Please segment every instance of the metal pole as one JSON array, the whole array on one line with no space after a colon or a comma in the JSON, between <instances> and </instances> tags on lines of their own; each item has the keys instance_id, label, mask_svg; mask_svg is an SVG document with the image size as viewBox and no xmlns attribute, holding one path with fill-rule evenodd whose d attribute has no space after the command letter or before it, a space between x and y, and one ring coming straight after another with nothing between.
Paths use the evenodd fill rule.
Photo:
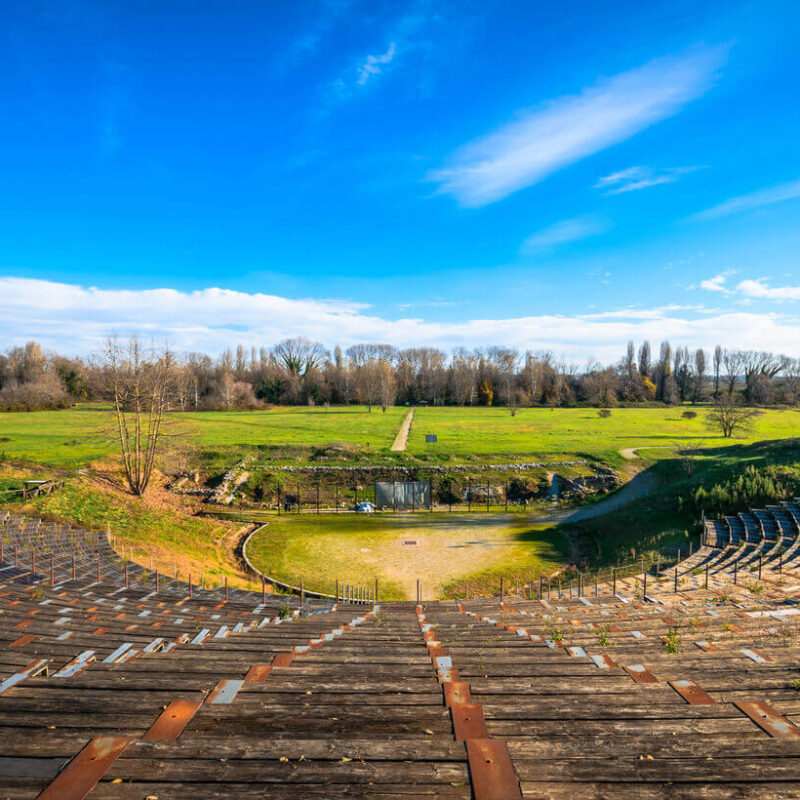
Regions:
<instances>
[{"instance_id":1,"label":"metal pole","mask_svg":"<svg viewBox=\"0 0 800 800\"><path fill-rule=\"evenodd\" d=\"M542 591L543 587L543 579L541 575L539 578L538 595L538 599L541 600L543 595Z\"/></svg>"},{"instance_id":2,"label":"metal pole","mask_svg":"<svg viewBox=\"0 0 800 800\"><path fill-rule=\"evenodd\" d=\"M515 593L516 597L519 597L519 580L517 577L515 580Z\"/></svg>"},{"instance_id":3,"label":"metal pole","mask_svg":"<svg viewBox=\"0 0 800 800\"><path fill-rule=\"evenodd\" d=\"M72 556L72 579L76 581L76 561L74 553Z\"/></svg>"},{"instance_id":4,"label":"metal pole","mask_svg":"<svg viewBox=\"0 0 800 800\"><path fill-rule=\"evenodd\" d=\"M338 483L335 487L335 513L338 513L339 508L338 503Z\"/></svg>"},{"instance_id":5,"label":"metal pole","mask_svg":"<svg viewBox=\"0 0 800 800\"><path fill-rule=\"evenodd\" d=\"M551 596L551 580L549 577L548 579L547 596L548 600L550 600Z\"/></svg>"},{"instance_id":6,"label":"metal pole","mask_svg":"<svg viewBox=\"0 0 800 800\"><path fill-rule=\"evenodd\" d=\"M229 577L225 576L225 582L224 580L225 590L225 601L227 602L229 597L228 586L228 578Z\"/></svg>"},{"instance_id":7,"label":"metal pole","mask_svg":"<svg viewBox=\"0 0 800 800\"><path fill-rule=\"evenodd\" d=\"M266 582L263 576L262 576L261 580L262 586L262 604L265 603L266 599Z\"/></svg>"},{"instance_id":8,"label":"metal pole","mask_svg":"<svg viewBox=\"0 0 800 800\"><path fill-rule=\"evenodd\" d=\"M780 552L779 555L778 569L778 573L782 573L782 568L783 552Z\"/></svg>"},{"instance_id":9,"label":"metal pole","mask_svg":"<svg viewBox=\"0 0 800 800\"><path fill-rule=\"evenodd\" d=\"M378 600L379 594L379 589L378 578L375 578L374 591L374 600L377 604Z\"/></svg>"},{"instance_id":10,"label":"metal pole","mask_svg":"<svg viewBox=\"0 0 800 800\"><path fill-rule=\"evenodd\" d=\"M504 510L506 514L508 510L508 481L505 481L504 488Z\"/></svg>"},{"instance_id":11,"label":"metal pole","mask_svg":"<svg viewBox=\"0 0 800 800\"><path fill-rule=\"evenodd\" d=\"M190 572L188 577L189 579L189 599L192 599L193 594L192 579L191 573Z\"/></svg>"},{"instance_id":12,"label":"metal pole","mask_svg":"<svg viewBox=\"0 0 800 800\"><path fill-rule=\"evenodd\" d=\"M17 568L18 564L18 553L17 544L15 544L14 547L14 567Z\"/></svg>"},{"instance_id":13,"label":"metal pole","mask_svg":"<svg viewBox=\"0 0 800 800\"><path fill-rule=\"evenodd\" d=\"M100 561L98 558L97 563L97 581L100 582L101 578L101 572Z\"/></svg>"},{"instance_id":14,"label":"metal pole","mask_svg":"<svg viewBox=\"0 0 800 800\"><path fill-rule=\"evenodd\" d=\"M304 607L305 603L305 597L304 582L305 581L301 580L300 591L300 597L301 609Z\"/></svg>"},{"instance_id":15,"label":"metal pole","mask_svg":"<svg viewBox=\"0 0 800 800\"><path fill-rule=\"evenodd\" d=\"M617 594L616 589L616 568L612 568L612 593L614 596Z\"/></svg>"},{"instance_id":16,"label":"metal pole","mask_svg":"<svg viewBox=\"0 0 800 800\"><path fill-rule=\"evenodd\" d=\"M421 601L420 582L418 578L416 582L417 596L417 601L418 605Z\"/></svg>"},{"instance_id":17,"label":"metal pole","mask_svg":"<svg viewBox=\"0 0 800 800\"><path fill-rule=\"evenodd\" d=\"M157 569L156 568L155 575L155 592L158 593L159 591L159 573Z\"/></svg>"},{"instance_id":18,"label":"metal pole","mask_svg":"<svg viewBox=\"0 0 800 800\"><path fill-rule=\"evenodd\" d=\"M339 601L339 579L337 578L335 582L335 602L338 603Z\"/></svg>"},{"instance_id":19,"label":"metal pole","mask_svg":"<svg viewBox=\"0 0 800 800\"><path fill-rule=\"evenodd\" d=\"M503 600L504 596L504 580L502 576L500 578L500 597L501 601Z\"/></svg>"},{"instance_id":20,"label":"metal pole","mask_svg":"<svg viewBox=\"0 0 800 800\"><path fill-rule=\"evenodd\" d=\"M36 551L34 548L32 551L32 565L31 569L32 573L36 573Z\"/></svg>"},{"instance_id":21,"label":"metal pole","mask_svg":"<svg viewBox=\"0 0 800 800\"><path fill-rule=\"evenodd\" d=\"M316 485L316 513L319 514L320 512L320 501L319 488L320 488L319 484L319 480L318 478Z\"/></svg>"},{"instance_id":22,"label":"metal pole","mask_svg":"<svg viewBox=\"0 0 800 800\"><path fill-rule=\"evenodd\" d=\"M643 600L645 599L647 591L647 574L645 571L643 574L643 589L642 596Z\"/></svg>"},{"instance_id":23,"label":"metal pole","mask_svg":"<svg viewBox=\"0 0 800 800\"><path fill-rule=\"evenodd\" d=\"M129 566L127 562L125 565L125 589L129 588Z\"/></svg>"},{"instance_id":24,"label":"metal pole","mask_svg":"<svg viewBox=\"0 0 800 800\"><path fill-rule=\"evenodd\" d=\"M674 593L677 593L678 589L678 570L677 565L674 570Z\"/></svg>"},{"instance_id":25,"label":"metal pole","mask_svg":"<svg viewBox=\"0 0 800 800\"><path fill-rule=\"evenodd\" d=\"M761 579L762 565L762 557L763 556L759 555L758 572L758 577L759 581Z\"/></svg>"},{"instance_id":26,"label":"metal pole","mask_svg":"<svg viewBox=\"0 0 800 800\"><path fill-rule=\"evenodd\" d=\"M709 567L708 563L705 568L705 587L707 590L708 586Z\"/></svg>"},{"instance_id":27,"label":"metal pole","mask_svg":"<svg viewBox=\"0 0 800 800\"><path fill-rule=\"evenodd\" d=\"M734 576L733 581L735 586L737 583L738 561L738 559L734 561Z\"/></svg>"},{"instance_id":28,"label":"metal pole","mask_svg":"<svg viewBox=\"0 0 800 800\"><path fill-rule=\"evenodd\" d=\"M468 490L467 494L468 502L468 512L471 512L471 478L468 478Z\"/></svg>"},{"instance_id":29,"label":"metal pole","mask_svg":"<svg viewBox=\"0 0 800 800\"><path fill-rule=\"evenodd\" d=\"M54 578L54 558L52 554L51 555L51 560L50 558L51 564L51 574L50 583L53 587L55 583Z\"/></svg>"}]
</instances>

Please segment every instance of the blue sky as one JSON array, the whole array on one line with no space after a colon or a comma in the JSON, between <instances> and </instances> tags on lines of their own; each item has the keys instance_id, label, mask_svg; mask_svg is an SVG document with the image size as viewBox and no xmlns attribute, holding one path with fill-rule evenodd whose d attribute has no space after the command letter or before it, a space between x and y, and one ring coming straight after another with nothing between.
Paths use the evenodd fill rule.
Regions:
<instances>
[{"instance_id":1,"label":"blue sky","mask_svg":"<svg viewBox=\"0 0 800 800\"><path fill-rule=\"evenodd\" d=\"M30 2L13 4L0 34L0 88L5 112L0 160L0 332L8 345L34 337L68 352L90 351L111 328L166 337L178 348L218 351L235 342L268 346L287 334L306 334L331 345L367 340L445 347L500 343L524 349L551 349L572 360L615 358L628 338L764 348L800 355L800 160L799 149L800 7L790 2L539 3L467 2L157 2Z\"/></svg>"}]
</instances>

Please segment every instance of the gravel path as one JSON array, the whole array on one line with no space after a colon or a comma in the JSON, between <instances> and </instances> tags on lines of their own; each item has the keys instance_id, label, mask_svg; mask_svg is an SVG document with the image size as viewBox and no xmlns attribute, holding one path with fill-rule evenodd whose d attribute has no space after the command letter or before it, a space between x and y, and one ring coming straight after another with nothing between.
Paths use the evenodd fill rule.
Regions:
<instances>
[{"instance_id":1,"label":"gravel path","mask_svg":"<svg viewBox=\"0 0 800 800\"><path fill-rule=\"evenodd\" d=\"M625 448L618 451L624 458L628 460L635 460L640 458L636 452L638 448Z\"/></svg>"},{"instance_id":2,"label":"gravel path","mask_svg":"<svg viewBox=\"0 0 800 800\"><path fill-rule=\"evenodd\" d=\"M406 416L400 429L390 449L394 452L400 452L405 451L410 430L413 419L415 409L412 408Z\"/></svg>"}]
</instances>

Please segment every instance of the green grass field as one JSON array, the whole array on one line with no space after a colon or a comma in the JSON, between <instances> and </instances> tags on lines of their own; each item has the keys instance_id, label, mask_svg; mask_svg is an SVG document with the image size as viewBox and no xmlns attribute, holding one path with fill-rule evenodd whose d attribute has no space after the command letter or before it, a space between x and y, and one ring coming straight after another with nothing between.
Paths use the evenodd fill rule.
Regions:
<instances>
[{"instance_id":1,"label":"green grass field","mask_svg":"<svg viewBox=\"0 0 800 800\"><path fill-rule=\"evenodd\" d=\"M284 446L318 446L337 443L362 446L378 453L387 453L408 409L390 408L384 413L377 409L369 413L364 406L330 407L328 408L284 407L260 411L238 412L191 412L168 415L167 431L178 433L189 446L204 450L227 452L233 458L247 448ZM115 421L108 407L97 404L83 404L70 409L24 413L0 413L0 453L6 457L62 467L78 466L104 457L115 452L111 433Z\"/></svg>"},{"instance_id":2,"label":"green grass field","mask_svg":"<svg viewBox=\"0 0 800 800\"><path fill-rule=\"evenodd\" d=\"M371 586L378 577L382 599L407 600L415 598L416 580L420 579L425 599L450 594L453 586L471 582L475 589L498 582L500 576L530 580L558 569L568 550L566 540L556 531L515 518L479 514L465 515L431 514L367 515L302 515L269 519L269 524L252 538L248 547L248 556L258 569L274 578L297 585L303 580L307 588L332 593L337 579L343 584Z\"/></svg>"},{"instance_id":3,"label":"green grass field","mask_svg":"<svg viewBox=\"0 0 800 800\"><path fill-rule=\"evenodd\" d=\"M619 450L625 448L642 448L642 455L656 459L664 452L686 447L703 448L797 436L800 431L800 413L796 410L766 410L755 418L752 429L731 441L723 439L708 428L705 421L707 409L697 408L697 419L686 420L681 415L685 408L613 408L608 419L600 418L594 408L520 408L513 418L506 408L421 408L416 411L408 446L410 453L421 454L426 452L425 433L435 433L438 437L436 451L442 456L495 458L500 455L542 457L589 455L612 463L621 461Z\"/></svg>"},{"instance_id":4,"label":"green grass field","mask_svg":"<svg viewBox=\"0 0 800 800\"><path fill-rule=\"evenodd\" d=\"M704 424L705 409L698 409L698 419L682 419L682 408L613 409L610 419L600 419L595 409L519 409L515 417L505 408L421 408L417 409L409 441L409 458L435 461L494 460L525 457L541 460L587 456L619 464L621 448L642 448L642 454L654 459L686 446L701 448L795 436L800 428L800 412L793 410L767 410L757 416L752 430L730 442L717 437ZM205 463L228 464L248 451L277 463L304 463L312 458L311 448L340 443L358 448L360 461L389 459L389 449L408 409L397 407L370 413L362 406L330 407L286 407L250 412L192 412L170 415L169 425ZM111 411L98 404L84 404L68 410L24 413L0 413L0 456L62 467L80 466L113 454ZM424 434L433 431L440 439L433 453L425 448Z\"/></svg>"}]
</instances>

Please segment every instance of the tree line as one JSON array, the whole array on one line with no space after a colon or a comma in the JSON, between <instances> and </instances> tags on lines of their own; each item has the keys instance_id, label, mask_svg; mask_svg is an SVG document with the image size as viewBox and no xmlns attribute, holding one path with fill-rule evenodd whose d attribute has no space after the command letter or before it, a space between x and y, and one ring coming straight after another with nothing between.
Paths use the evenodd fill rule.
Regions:
<instances>
[{"instance_id":1,"label":"tree line","mask_svg":"<svg viewBox=\"0 0 800 800\"><path fill-rule=\"evenodd\" d=\"M800 396L800 359L772 353L716 347L709 353L702 348L674 347L664 340L656 352L646 340L637 347L631 341L619 361L605 365L593 360L581 367L547 352L523 352L499 345L473 350L458 348L449 353L430 347L400 349L388 344L358 344L348 348L335 347L332 352L318 342L294 336L269 348L230 348L217 358L201 353L170 354L169 387L166 401L169 410L232 410L274 405L364 404L370 410L398 404L471 406L548 407L583 405L609 407L619 404L667 404L708 402L726 397L749 406L798 403ZM102 353L86 358L72 358L49 352L33 341L0 354L0 409L27 410L64 407L75 401L109 399L110 365Z\"/></svg>"}]
</instances>

